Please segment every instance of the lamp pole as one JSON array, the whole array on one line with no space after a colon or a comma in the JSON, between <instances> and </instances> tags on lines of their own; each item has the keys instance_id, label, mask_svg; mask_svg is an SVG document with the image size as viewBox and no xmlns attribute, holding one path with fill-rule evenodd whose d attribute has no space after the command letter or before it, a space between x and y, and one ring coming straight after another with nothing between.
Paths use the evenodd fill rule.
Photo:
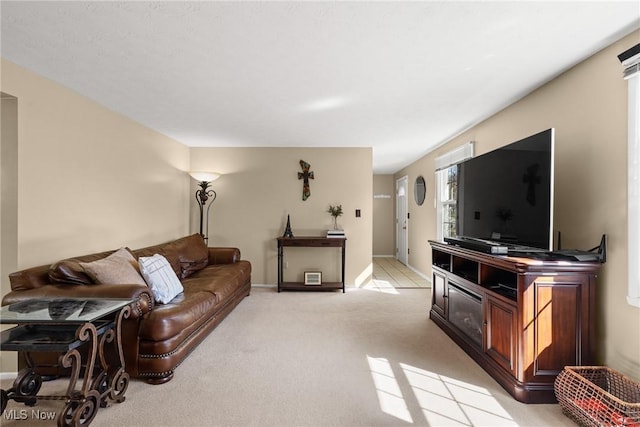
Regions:
<instances>
[{"instance_id":1,"label":"lamp pole","mask_svg":"<svg viewBox=\"0 0 640 427\"><path fill-rule=\"evenodd\" d=\"M197 202L199 206L200 226L200 234L207 243L208 239L208 234L206 237L203 232L203 226L204 218L203 214L204 208L211 197L210 204L214 201L217 195L213 189L209 189L210 182L206 181L201 181L197 184L201 187L195 192L195 197ZM208 214L208 208L207 211Z\"/></svg>"},{"instance_id":2,"label":"lamp pole","mask_svg":"<svg viewBox=\"0 0 640 427\"><path fill-rule=\"evenodd\" d=\"M195 193L195 197L199 207L200 225L200 234L206 243L208 241L208 213L212 203L216 198L216 192L212 189L210 189L210 184L221 176L220 174L215 172L201 172L196 171L188 173L198 184L199 188ZM209 202L206 215L206 237L204 231L204 208L207 204Z\"/></svg>"}]
</instances>

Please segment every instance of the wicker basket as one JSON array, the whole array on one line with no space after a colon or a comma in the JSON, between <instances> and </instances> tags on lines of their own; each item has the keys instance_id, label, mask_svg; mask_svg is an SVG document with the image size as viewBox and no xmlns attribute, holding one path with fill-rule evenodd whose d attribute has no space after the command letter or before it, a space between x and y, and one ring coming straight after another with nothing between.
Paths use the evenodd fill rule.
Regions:
<instances>
[{"instance_id":1,"label":"wicker basket","mask_svg":"<svg viewBox=\"0 0 640 427\"><path fill-rule=\"evenodd\" d=\"M578 366L574 367L566 367L558 376L554 384L555 395L565 414L582 426L606 427L613 426L640 427L640 384L623 375L607 367L593 366Z\"/></svg>"}]
</instances>

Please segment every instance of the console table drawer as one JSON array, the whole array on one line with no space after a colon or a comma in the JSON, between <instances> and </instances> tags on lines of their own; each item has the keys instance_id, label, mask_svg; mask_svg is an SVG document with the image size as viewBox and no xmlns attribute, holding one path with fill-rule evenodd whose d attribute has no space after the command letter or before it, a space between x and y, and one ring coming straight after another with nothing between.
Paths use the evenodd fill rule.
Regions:
<instances>
[{"instance_id":1,"label":"console table drawer","mask_svg":"<svg viewBox=\"0 0 640 427\"><path fill-rule=\"evenodd\" d=\"M346 238L313 238L301 237L297 238L284 238L278 239L279 246L294 247L343 247Z\"/></svg>"}]
</instances>

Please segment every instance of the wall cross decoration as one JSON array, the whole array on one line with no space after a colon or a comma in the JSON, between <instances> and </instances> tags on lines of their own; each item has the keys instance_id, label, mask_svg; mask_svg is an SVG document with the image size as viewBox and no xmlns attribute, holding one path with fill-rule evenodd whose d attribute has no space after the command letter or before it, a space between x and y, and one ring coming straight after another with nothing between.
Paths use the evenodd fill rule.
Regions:
<instances>
[{"instance_id":1,"label":"wall cross decoration","mask_svg":"<svg viewBox=\"0 0 640 427\"><path fill-rule=\"evenodd\" d=\"M309 172L310 164L309 164L303 160L299 162L303 172L298 172L298 179L303 179L303 185L302 200L305 201L310 197L310 188L309 179L314 179L314 172Z\"/></svg>"}]
</instances>

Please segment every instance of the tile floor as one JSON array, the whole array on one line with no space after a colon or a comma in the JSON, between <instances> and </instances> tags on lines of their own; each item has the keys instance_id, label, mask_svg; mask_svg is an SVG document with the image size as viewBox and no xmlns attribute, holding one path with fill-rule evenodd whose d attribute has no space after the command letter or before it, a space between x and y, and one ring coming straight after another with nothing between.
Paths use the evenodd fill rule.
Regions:
<instances>
[{"instance_id":1,"label":"tile floor","mask_svg":"<svg viewBox=\"0 0 640 427\"><path fill-rule=\"evenodd\" d=\"M375 257L373 260L373 284L378 287L409 288L426 288L430 287L430 283L424 278L394 258L390 257Z\"/></svg>"}]
</instances>

